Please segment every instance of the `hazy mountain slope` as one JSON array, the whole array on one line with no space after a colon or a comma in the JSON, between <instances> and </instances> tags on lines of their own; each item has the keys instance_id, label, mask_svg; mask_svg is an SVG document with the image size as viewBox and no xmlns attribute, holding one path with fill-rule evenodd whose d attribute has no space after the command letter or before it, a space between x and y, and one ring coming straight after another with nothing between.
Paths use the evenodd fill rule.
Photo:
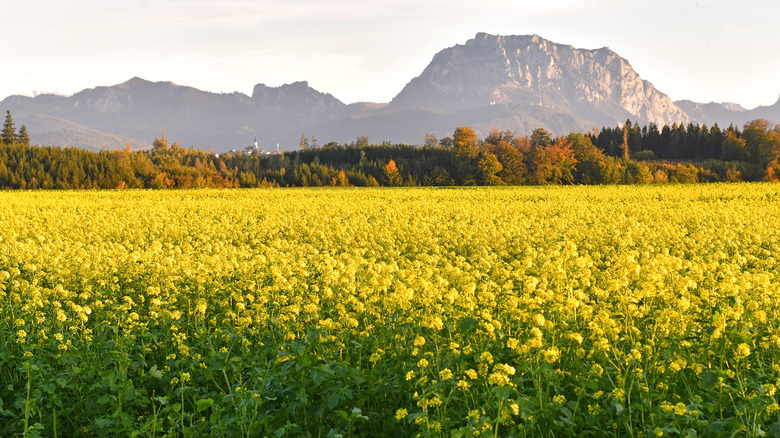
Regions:
<instances>
[{"instance_id":1,"label":"hazy mountain slope","mask_svg":"<svg viewBox=\"0 0 780 438\"><path fill-rule=\"evenodd\" d=\"M73 147L96 151L124 148L126 144L130 145L131 149L136 150L149 147L150 143L146 141L118 135L102 132L74 122L57 117L39 114L14 119L17 126L25 125L30 133L30 140L32 144L47 145L63 144Z\"/></svg>"}]
</instances>

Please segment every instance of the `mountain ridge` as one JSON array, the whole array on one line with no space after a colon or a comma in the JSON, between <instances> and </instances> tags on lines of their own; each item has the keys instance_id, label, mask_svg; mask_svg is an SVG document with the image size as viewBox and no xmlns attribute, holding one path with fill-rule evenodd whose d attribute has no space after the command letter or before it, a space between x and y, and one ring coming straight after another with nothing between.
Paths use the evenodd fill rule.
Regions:
<instances>
[{"instance_id":1,"label":"mountain ridge","mask_svg":"<svg viewBox=\"0 0 780 438\"><path fill-rule=\"evenodd\" d=\"M168 81L152 82L136 76L120 84L85 89L70 96L41 94L34 97L8 96L0 104L12 112L17 125L27 123L32 142L97 149L125 147L121 140L135 148L163 135L186 146L222 151L249 145L254 135L269 149L279 142L285 150L296 146L301 136L316 136L320 144L330 141L349 142L364 134L374 141L420 144L428 132L440 137L450 135L457 126L468 125L484 136L491 128L512 130L523 136L540 127L559 135L621 124L627 119L643 124L697 123L701 124L740 125L757 117L780 121L780 99L773 105L747 109L735 104L700 103L684 100L674 102L635 71L629 61L608 48L581 49L547 40L538 35L494 35L479 32L474 38L437 52L425 69L387 103L362 102L347 104L328 93L317 91L305 80L273 87L258 83L250 96L240 92L214 93Z\"/></svg>"}]
</instances>

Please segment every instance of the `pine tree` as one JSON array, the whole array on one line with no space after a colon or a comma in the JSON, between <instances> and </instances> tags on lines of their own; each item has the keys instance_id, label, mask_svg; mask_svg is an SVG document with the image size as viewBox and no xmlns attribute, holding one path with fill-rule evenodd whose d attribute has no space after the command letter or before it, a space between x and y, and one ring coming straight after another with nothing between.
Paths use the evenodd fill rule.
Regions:
<instances>
[{"instance_id":1,"label":"pine tree","mask_svg":"<svg viewBox=\"0 0 780 438\"><path fill-rule=\"evenodd\" d=\"M30 143L29 136L25 125L22 125L19 131L18 137L17 138L17 142L24 145L29 145Z\"/></svg>"},{"instance_id":2,"label":"pine tree","mask_svg":"<svg viewBox=\"0 0 780 438\"><path fill-rule=\"evenodd\" d=\"M3 128L2 135L2 142L7 145L11 144L16 143L16 137L14 125L10 110L7 110L7 114Z\"/></svg>"}]
</instances>

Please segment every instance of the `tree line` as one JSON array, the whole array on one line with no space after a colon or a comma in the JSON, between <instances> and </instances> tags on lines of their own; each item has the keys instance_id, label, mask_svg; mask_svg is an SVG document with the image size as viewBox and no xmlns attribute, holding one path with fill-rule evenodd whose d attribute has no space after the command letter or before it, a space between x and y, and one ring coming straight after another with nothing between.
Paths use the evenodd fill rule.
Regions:
<instances>
[{"instance_id":1,"label":"tree line","mask_svg":"<svg viewBox=\"0 0 780 438\"><path fill-rule=\"evenodd\" d=\"M780 125L772 126L767 120L757 119L746 124L742 131L731 125L723 131L716 123L711 127L690 123L686 126L682 124L665 125L661 130L653 123L641 127L628 120L622 127L602 128L599 132L587 134L592 143L607 154L613 156L622 156L626 152L640 159L691 160L699 161L704 160L745 161L766 165L773 160L777 150L780 133ZM625 143L629 149L624 150Z\"/></svg>"},{"instance_id":2,"label":"tree line","mask_svg":"<svg viewBox=\"0 0 780 438\"><path fill-rule=\"evenodd\" d=\"M215 154L170 143L165 137L156 139L149 150L133 151L127 146L123 150L93 152L72 148L32 146L17 133L6 142L6 129L0 147L0 189L80 189L248 187L363 186L422 186L556 184L617 184L777 180L780 175L780 128L761 119L745 124L742 131L730 126L726 131L694 125L665 127L660 131L652 125L641 128L629 121L622 126L585 134L573 133L555 138L544 129L537 129L529 136L518 136L514 132L493 130L481 141L472 128L458 127L452 135L440 140L428 134L422 146L385 143L373 146L364 136L349 144L334 143L271 155L230 153Z\"/></svg>"}]
</instances>

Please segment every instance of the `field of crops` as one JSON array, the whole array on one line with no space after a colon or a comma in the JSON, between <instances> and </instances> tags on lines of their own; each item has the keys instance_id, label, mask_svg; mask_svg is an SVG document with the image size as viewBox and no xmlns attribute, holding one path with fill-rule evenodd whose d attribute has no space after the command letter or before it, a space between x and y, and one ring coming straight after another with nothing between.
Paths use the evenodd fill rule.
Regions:
<instances>
[{"instance_id":1,"label":"field of crops","mask_svg":"<svg viewBox=\"0 0 780 438\"><path fill-rule=\"evenodd\" d=\"M555 187L480 189L298 189L202 191L2 192L0 198L0 436L224 436L563 436L755 436L780 434L780 329L780 184L746 184L645 187Z\"/></svg>"}]
</instances>

